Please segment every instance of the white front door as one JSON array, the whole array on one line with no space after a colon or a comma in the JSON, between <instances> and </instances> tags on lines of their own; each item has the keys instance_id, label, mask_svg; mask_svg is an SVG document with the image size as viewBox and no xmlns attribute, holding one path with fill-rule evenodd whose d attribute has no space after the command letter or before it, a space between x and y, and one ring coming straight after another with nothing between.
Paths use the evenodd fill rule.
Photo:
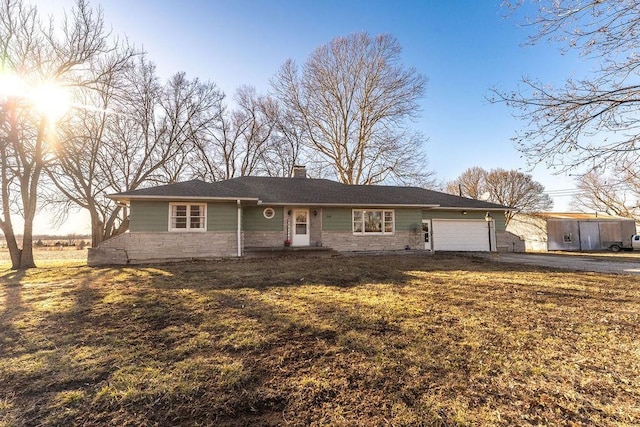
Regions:
<instances>
[{"instance_id":1,"label":"white front door","mask_svg":"<svg viewBox=\"0 0 640 427\"><path fill-rule=\"evenodd\" d=\"M424 240L424 249L427 250L432 250L431 225L431 220L429 219L423 219L422 222L422 228Z\"/></svg>"},{"instance_id":2,"label":"white front door","mask_svg":"<svg viewBox=\"0 0 640 427\"><path fill-rule=\"evenodd\" d=\"M294 209L292 217L292 246L310 246L309 220L309 209Z\"/></svg>"}]
</instances>

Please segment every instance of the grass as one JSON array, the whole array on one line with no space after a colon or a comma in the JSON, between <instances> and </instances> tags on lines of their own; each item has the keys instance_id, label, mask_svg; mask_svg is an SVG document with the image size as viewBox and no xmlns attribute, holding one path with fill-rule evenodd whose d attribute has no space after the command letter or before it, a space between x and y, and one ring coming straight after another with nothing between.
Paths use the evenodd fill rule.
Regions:
<instances>
[{"instance_id":1,"label":"grass","mask_svg":"<svg viewBox=\"0 0 640 427\"><path fill-rule=\"evenodd\" d=\"M49 267L15 273L0 263L0 426L45 425L225 425L341 426L362 425L418 426L423 425L640 425L640 278L633 276L567 272L504 264L460 256L411 256L340 257L332 259L292 258L91 269L65 260Z\"/></svg>"},{"instance_id":2,"label":"grass","mask_svg":"<svg viewBox=\"0 0 640 427\"><path fill-rule=\"evenodd\" d=\"M33 250L35 262L38 267L53 268L59 266L69 267L72 266L85 266L87 261L87 249L79 249L75 247L34 247ZM0 248L0 272L4 268L9 268L11 264L9 251L5 248Z\"/></svg>"}]
</instances>

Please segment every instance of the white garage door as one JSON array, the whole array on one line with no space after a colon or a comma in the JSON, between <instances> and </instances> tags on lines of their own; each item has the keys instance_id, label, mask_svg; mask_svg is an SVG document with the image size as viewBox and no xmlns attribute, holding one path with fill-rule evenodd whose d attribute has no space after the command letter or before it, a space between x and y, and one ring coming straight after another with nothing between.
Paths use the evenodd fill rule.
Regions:
<instances>
[{"instance_id":1,"label":"white garage door","mask_svg":"<svg viewBox=\"0 0 640 427\"><path fill-rule=\"evenodd\" d=\"M488 223L484 220L450 220L432 219L432 226L434 251L489 251L489 244Z\"/></svg>"}]
</instances>

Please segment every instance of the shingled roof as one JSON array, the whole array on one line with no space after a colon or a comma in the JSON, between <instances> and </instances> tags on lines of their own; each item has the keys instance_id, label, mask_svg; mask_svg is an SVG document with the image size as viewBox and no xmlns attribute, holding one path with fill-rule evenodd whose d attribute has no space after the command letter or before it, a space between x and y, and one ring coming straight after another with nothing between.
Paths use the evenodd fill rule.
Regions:
<instances>
[{"instance_id":1,"label":"shingled roof","mask_svg":"<svg viewBox=\"0 0 640 427\"><path fill-rule=\"evenodd\" d=\"M267 177L245 176L228 180L210 183L199 180L195 180L112 194L108 197L118 201L143 200L187 200L191 199L215 201L220 200L242 200L271 205L318 205L381 206L411 206L474 209L510 209L504 206L416 187L365 185L348 185L325 179Z\"/></svg>"}]
</instances>

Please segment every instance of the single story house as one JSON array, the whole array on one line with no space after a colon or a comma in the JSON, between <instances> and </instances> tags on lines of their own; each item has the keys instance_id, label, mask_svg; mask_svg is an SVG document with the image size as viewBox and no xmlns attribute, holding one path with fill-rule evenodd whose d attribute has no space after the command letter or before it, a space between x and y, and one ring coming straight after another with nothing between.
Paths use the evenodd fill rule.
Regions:
<instances>
[{"instance_id":1,"label":"single story house","mask_svg":"<svg viewBox=\"0 0 640 427\"><path fill-rule=\"evenodd\" d=\"M195 180L113 194L108 197L129 208L129 231L106 241L89 251L88 265L137 263L192 259L208 259L224 257L241 257L253 248L302 247L330 248L335 251L386 251L405 250L444 251L486 251L511 250L518 238L505 232L505 206L414 187L363 185L347 185L329 180L307 178L304 168L299 167L292 178L246 176L212 183Z\"/></svg>"},{"instance_id":2,"label":"single story house","mask_svg":"<svg viewBox=\"0 0 640 427\"><path fill-rule=\"evenodd\" d=\"M617 250L621 248L630 247L632 235L636 234L636 222L632 219L596 213L564 212L541 212L539 213L519 213L513 217L507 228L512 233L521 237L525 242L526 251L588 251L612 249Z\"/></svg>"}]
</instances>

